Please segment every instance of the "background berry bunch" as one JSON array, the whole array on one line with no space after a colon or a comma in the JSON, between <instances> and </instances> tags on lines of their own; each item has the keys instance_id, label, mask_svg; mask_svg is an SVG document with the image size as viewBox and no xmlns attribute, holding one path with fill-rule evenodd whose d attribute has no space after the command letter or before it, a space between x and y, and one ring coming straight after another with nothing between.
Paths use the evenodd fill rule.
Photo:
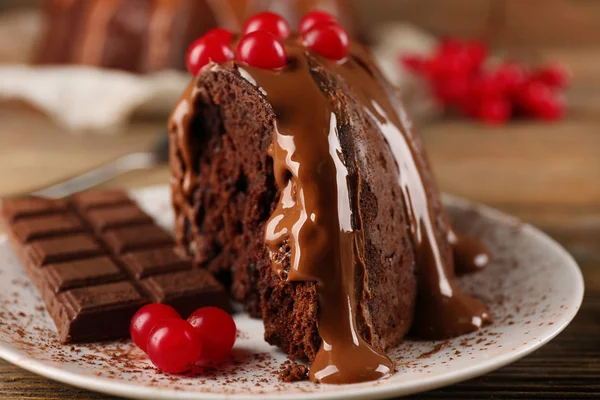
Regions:
<instances>
[{"instance_id":1,"label":"background berry bunch","mask_svg":"<svg viewBox=\"0 0 600 400\"><path fill-rule=\"evenodd\" d=\"M287 56L283 41L290 37L292 31L287 21L278 14L270 12L262 12L251 17L245 23L240 40L235 51L231 46L234 36L231 32L221 28L209 30L205 35L198 39L189 47L186 59L188 71L193 75L197 75L201 68L211 61L219 63L235 59L254 67L266 69L277 70L284 68L287 63ZM300 39L303 45L322 56L337 61L344 59L347 55L349 50L349 39L346 31L338 24L336 18L329 14L319 10L308 13L299 24Z\"/></svg>"},{"instance_id":2,"label":"background berry bunch","mask_svg":"<svg viewBox=\"0 0 600 400\"><path fill-rule=\"evenodd\" d=\"M187 320L183 320L176 310L169 306L161 304L150 304L141 308L131 319L130 332L132 339L137 346L147 354L154 365L161 370L167 373L176 374L188 371L198 362L214 362L223 359L232 349L236 339L237 331L235 323L230 315L223 310L216 307L205 307L197 310L189 316Z\"/></svg>"},{"instance_id":3,"label":"background berry bunch","mask_svg":"<svg viewBox=\"0 0 600 400\"><path fill-rule=\"evenodd\" d=\"M505 61L492 67L488 62L489 49L482 43L477 41L462 41L452 38L442 40L434 53L426 57L416 56L402 56L400 61L408 69L424 77L428 82L435 97L445 108L457 110L463 114L490 124L501 124L516 116L526 116L546 120L558 120L564 116L565 108L561 91L568 86L570 76L567 70L559 65L549 65L536 69L531 69L512 61Z\"/></svg>"}]
</instances>

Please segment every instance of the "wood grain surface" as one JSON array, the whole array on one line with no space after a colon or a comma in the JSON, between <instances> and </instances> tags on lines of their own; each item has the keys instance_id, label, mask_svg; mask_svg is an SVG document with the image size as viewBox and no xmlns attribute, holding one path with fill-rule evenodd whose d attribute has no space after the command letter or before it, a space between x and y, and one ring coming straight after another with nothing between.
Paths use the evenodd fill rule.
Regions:
<instances>
[{"instance_id":1,"label":"wood grain surface","mask_svg":"<svg viewBox=\"0 0 600 400\"><path fill-rule=\"evenodd\" d=\"M572 65L576 78L568 97L570 108L569 117L562 123L549 125L535 122L515 122L499 128L489 128L466 121L450 120L434 121L420 128L442 190L499 208L539 227L560 242L574 255L581 267L586 281L586 293L583 306L573 323L551 343L520 361L479 378L439 390L411 397L415 399L583 399L600 398L600 97L600 81L596 80L600 65L600 53L594 49L546 51L545 57L560 59ZM34 189L85 171L98 164L124 154L149 148L164 131L164 124L137 122L124 132L110 136L70 136L36 113L0 107L0 197ZM0 360L0 399L111 399L111 397L80 390L45 379ZM162 167L151 171L136 172L110 182L107 187L136 187L168 182L168 168Z\"/></svg>"}]
</instances>

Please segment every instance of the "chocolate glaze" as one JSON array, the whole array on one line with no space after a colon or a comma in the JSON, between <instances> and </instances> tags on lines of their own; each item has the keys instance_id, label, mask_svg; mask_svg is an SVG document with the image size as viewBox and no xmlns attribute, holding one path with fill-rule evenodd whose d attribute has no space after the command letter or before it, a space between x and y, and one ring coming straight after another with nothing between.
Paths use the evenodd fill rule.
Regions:
<instances>
[{"instance_id":1,"label":"chocolate glaze","mask_svg":"<svg viewBox=\"0 0 600 400\"><path fill-rule=\"evenodd\" d=\"M343 79L367 114L378 127L395 159L415 251L419 286L417 309L413 328L417 335L427 338L444 338L473 331L489 320L488 311L481 303L458 290L453 283L453 265L441 256L440 239L454 244L455 254L462 257L476 246L449 233L436 234L433 212L423 182L422 167L416 160L412 127L396 95L388 86L364 49L358 45L353 45L349 57L341 62L334 62L309 53L294 37L285 43L290 65L280 71L261 70L231 61L238 73L261 91L277 115L270 151L273 161L275 180L282 195L266 226L265 241L271 253L273 270L283 279L290 281L314 281L318 283L319 306L318 330L323 342L310 370L310 379L327 383L349 383L378 379L394 370L390 359L363 339L356 329L357 313L355 276L365 271L363 259L364 241L359 218L352 218L357 206L349 189L348 174L338 136L338 130L342 116L338 115L330 97L325 96L311 73L311 62L321 66ZM196 85L192 84L187 89L172 116L171 123L179 141L180 158L184 166L183 195L188 196L194 191L194 156L189 122L194 113ZM291 255L289 271L281 261L282 253ZM204 68L218 71L219 66L211 65Z\"/></svg>"},{"instance_id":2,"label":"chocolate glaze","mask_svg":"<svg viewBox=\"0 0 600 400\"><path fill-rule=\"evenodd\" d=\"M325 60L325 64L342 76L372 119L376 122L389 145L399 167L399 180L410 221L411 234L416 248L417 271L419 284L417 308L413 329L419 336L429 338L442 338L460 335L477 329L490 320L489 313L483 304L461 292L452 281L452 266L446 265L440 254L439 238L434 229L433 215L424 186L421 168L418 164L411 138L412 133L412 124L398 100L396 94L387 89L379 72L373 65L366 51L359 45L355 44L348 59L340 64ZM455 253L462 256L465 251L464 245L454 247ZM466 239L451 244L467 243ZM471 244L469 249L473 249L475 245Z\"/></svg>"},{"instance_id":3,"label":"chocolate glaze","mask_svg":"<svg viewBox=\"0 0 600 400\"><path fill-rule=\"evenodd\" d=\"M273 266L279 275L290 281L318 281L319 303L324 306L320 309L319 328L322 344L310 370L310 379L327 383L344 383L374 380L393 371L393 363L381 352L371 347L358 333L356 317L355 267L364 270L363 259L362 233L352 226L352 208L347 179L348 175L338 137L338 120L328 100L323 94L311 74L304 47L288 45L288 55L295 65L282 73L243 67L258 87L262 89L278 116L271 151L276 182L282 193L279 203L267 224L265 238L272 255ZM289 271L284 271L280 256L287 248L291 251L291 266Z\"/></svg>"}]
</instances>

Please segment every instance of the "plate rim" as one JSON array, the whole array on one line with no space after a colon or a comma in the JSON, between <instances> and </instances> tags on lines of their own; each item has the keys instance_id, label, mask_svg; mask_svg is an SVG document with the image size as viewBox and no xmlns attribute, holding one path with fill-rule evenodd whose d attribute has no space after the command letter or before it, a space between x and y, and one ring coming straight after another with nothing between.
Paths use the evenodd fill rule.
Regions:
<instances>
[{"instance_id":1,"label":"plate rim","mask_svg":"<svg viewBox=\"0 0 600 400\"><path fill-rule=\"evenodd\" d=\"M446 373L440 376L431 376L398 385L390 384L372 387L352 387L352 394L345 390L336 391L286 394L278 393L254 394L222 394L210 392L184 392L171 389L129 385L125 382L114 381L108 378L78 374L55 367L0 344L0 358L28 371L59 382L87 390L134 399L173 399L182 400L205 399L237 399L241 400L276 399L294 400L299 399L361 399L386 398L394 396L404 396L440 388L480 376L503 367L524 357L551 341L569 325L577 314L583 301L585 286L582 272L574 258L556 241L539 229L512 216L490 207L458 196L442 194L444 207L452 206L464 209L470 208L485 217L500 223L518 223L523 233L534 236L536 240L553 249L563 260L569 271L573 274L576 290L569 298L569 310L561 324L554 324L550 333L537 341L522 345L508 353L485 360L468 367ZM144 192L148 192L168 187L168 185L157 185L128 190L128 193L135 197L142 196ZM5 233L0 238L0 246L8 241Z\"/></svg>"}]
</instances>

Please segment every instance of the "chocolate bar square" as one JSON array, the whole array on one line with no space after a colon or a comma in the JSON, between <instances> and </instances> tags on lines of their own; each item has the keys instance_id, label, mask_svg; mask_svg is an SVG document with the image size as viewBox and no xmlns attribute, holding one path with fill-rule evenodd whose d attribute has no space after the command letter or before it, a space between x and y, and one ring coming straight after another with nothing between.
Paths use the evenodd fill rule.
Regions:
<instances>
[{"instance_id":1,"label":"chocolate bar square","mask_svg":"<svg viewBox=\"0 0 600 400\"><path fill-rule=\"evenodd\" d=\"M120 190L106 190L104 191L100 191L84 192L73 195L71 199L72 203L76 205L76 207L84 211L96 208L109 207L113 207L119 205L130 204L134 204L132 200L128 197L126 193Z\"/></svg>"},{"instance_id":2,"label":"chocolate bar square","mask_svg":"<svg viewBox=\"0 0 600 400\"><path fill-rule=\"evenodd\" d=\"M84 227L81 221L72 215L64 213L42 216L24 217L15 222L12 228L16 237L23 243L28 243L35 239L47 238L64 234L82 232Z\"/></svg>"},{"instance_id":3,"label":"chocolate bar square","mask_svg":"<svg viewBox=\"0 0 600 400\"><path fill-rule=\"evenodd\" d=\"M174 245L174 241L171 235L156 225L146 225L144 226L139 226L120 228L109 231L103 234L102 238L108 245L115 254L121 254L132 251L170 245Z\"/></svg>"},{"instance_id":4,"label":"chocolate bar square","mask_svg":"<svg viewBox=\"0 0 600 400\"><path fill-rule=\"evenodd\" d=\"M176 248L166 247L162 248L138 251L123 255L120 259L122 263L128 270L128 271L138 279L144 278L150 275L154 275L169 272L190 269L193 267L192 261L180 251Z\"/></svg>"},{"instance_id":5,"label":"chocolate bar square","mask_svg":"<svg viewBox=\"0 0 600 400\"><path fill-rule=\"evenodd\" d=\"M55 319L62 341L67 342L77 339L77 341L106 339L116 337L126 337L129 333L129 326L131 318L136 311L149 301L140 294L131 282L118 282L104 285L85 287L71 290L58 294L57 301L64 313L57 313L59 321Z\"/></svg>"},{"instance_id":6,"label":"chocolate bar square","mask_svg":"<svg viewBox=\"0 0 600 400\"><path fill-rule=\"evenodd\" d=\"M142 289L148 294L152 302L172 304L185 319L197 308L211 305L220 307L226 309L228 301L226 293L222 290L222 286L212 275L209 271L202 269L193 269L191 270L153 276L140 281Z\"/></svg>"},{"instance_id":7,"label":"chocolate bar square","mask_svg":"<svg viewBox=\"0 0 600 400\"><path fill-rule=\"evenodd\" d=\"M153 222L151 217L144 212L135 204L127 204L108 208L98 208L90 210L86 215L86 218L90 223L93 228L99 231L103 231L114 228L136 225L143 224L150 224Z\"/></svg>"},{"instance_id":8,"label":"chocolate bar square","mask_svg":"<svg viewBox=\"0 0 600 400\"><path fill-rule=\"evenodd\" d=\"M126 279L126 275L108 256L100 257L68 262L53 264L49 265L42 270L45 275L45 279L56 293L69 289L112 282Z\"/></svg>"},{"instance_id":9,"label":"chocolate bar square","mask_svg":"<svg viewBox=\"0 0 600 400\"><path fill-rule=\"evenodd\" d=\"M78 234L54 238L37 240L28 245L27 251L29 258L34 265L41 266L51 263L70 261L103 254L104 251L97 240L86 232Z\"/></svg>"},{"instance_id":10,"label":"chocolate bar square","mask_svg":"<svg viewBox=\"0 0 600 400\"><path fill-rule=\"evenodd\" d=\"M12 222L23 217L43 215L65 211L67 207L67 203L63 200L59 200L43 199L35 197L26 197L24 198L3 200L2 205L2 213L5 220Z\"/></svg>"}]
</instances>

